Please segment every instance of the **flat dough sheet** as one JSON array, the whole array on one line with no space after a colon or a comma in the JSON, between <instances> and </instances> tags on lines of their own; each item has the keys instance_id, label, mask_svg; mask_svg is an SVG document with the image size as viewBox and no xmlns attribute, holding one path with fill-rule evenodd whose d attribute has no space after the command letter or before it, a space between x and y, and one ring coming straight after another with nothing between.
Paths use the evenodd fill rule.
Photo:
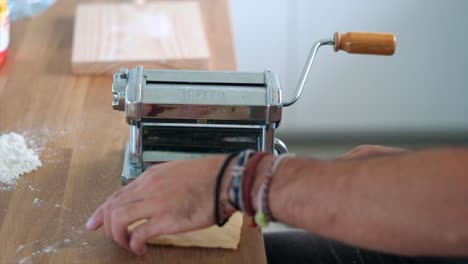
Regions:
<instances>
[{"instance_id":1,"label":"flat dough sheet","mask_svg":"<svg viewBox=\"0 0 468 264\"><path fill-rule=\"evenodd\" d=\"M147 242L152 244L182 246L189 247L193 246L195 247L218 248L237 249L240 240L243 221L243 213L237 212L232 215L230 219L223 227L213 226L204 229L192 231L171 235L163 235L149 239ZM145 220L140 220L127 227L130 232L140 225L147 221Z\"/></svg>"}]
</instances>

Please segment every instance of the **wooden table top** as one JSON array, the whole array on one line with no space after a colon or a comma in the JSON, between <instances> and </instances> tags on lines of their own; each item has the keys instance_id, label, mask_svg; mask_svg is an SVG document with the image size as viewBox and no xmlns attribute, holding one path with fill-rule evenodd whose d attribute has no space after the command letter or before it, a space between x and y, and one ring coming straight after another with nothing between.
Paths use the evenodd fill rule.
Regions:
<instances>
[{"instance_id":1,"label":"wooden table top","mask_svg":"<svg viewBox=\"0 0 468 264\"><path fill-rule=\"evenodd\" d=\"M0 134L11 132L21 133L41 150L40 155L43 165L39 170L21 177L16 186L9 189L0 184L0 263L201 263L266 263L262 234L259 230L244 226L240 246L236 251L232 250L152 246L145 256L138 258L105 238L102 232L92 233L85 231L84 224L95 208L120 186L120 176L123 158L123 147L128 138L128 128L122 113L112 110L111 76L72 76L70 64L75 0L61 0L43 14L29 19L13 23L10 46L6 63L0 68ZM201 7L212 56L210 69L231 70L236 68L235 56L232 41L227 0L200 0Z\"/></svg>"}]
</instances>

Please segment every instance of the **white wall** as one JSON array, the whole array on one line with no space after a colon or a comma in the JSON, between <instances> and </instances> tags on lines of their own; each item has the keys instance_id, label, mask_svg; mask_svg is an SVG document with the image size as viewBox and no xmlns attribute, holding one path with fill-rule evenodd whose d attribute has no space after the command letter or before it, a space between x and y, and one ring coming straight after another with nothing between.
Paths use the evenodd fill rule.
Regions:
<instances>
[{"instance_id":1,"label":"white wall","mask_svg":"<svg viewBox=\"0 0 468 264\"><path fill-rule=\"evenodd\" d=\"M381 132L403 135L408 132L427 133L468 133L468 1L462 0L439 1L431 0L352 0L321 1L299 0L231 0L230 5L239 69L246 71L263 71L266 67L279 73L286 96L291 96L310 48L316 40L326 37L331 37L334 32L369 31L394 32L397 37L397 51L393 57L367 56L333 52L331 47L324 47L320 50L304 92L298 103L286 109L280 131L284 134L311 134L363 132Z\"/></svg>"}]
</instances>

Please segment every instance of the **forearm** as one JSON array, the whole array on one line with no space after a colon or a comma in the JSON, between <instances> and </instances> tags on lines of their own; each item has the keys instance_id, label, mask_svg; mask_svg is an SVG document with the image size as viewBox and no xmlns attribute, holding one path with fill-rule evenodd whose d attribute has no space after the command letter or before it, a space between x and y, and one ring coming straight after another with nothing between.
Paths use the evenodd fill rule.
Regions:
<instances>
[{"instance_id":1,"label":"forearm","mask_svg":"<svg viewBox=\"0 0 468 264\"><path fill-rule=\"evenodd\" d=\"M323 161L298 158L284 160L278 170L270 188L270 207L277 220L293 226L303 228L316 233L360 246L402 254L421 255L468 255L468 150L453 149L416 152L359 160ZM259 168L259 174L263 174L269 161L265 160Z\"/></svg>"}]
</instances>

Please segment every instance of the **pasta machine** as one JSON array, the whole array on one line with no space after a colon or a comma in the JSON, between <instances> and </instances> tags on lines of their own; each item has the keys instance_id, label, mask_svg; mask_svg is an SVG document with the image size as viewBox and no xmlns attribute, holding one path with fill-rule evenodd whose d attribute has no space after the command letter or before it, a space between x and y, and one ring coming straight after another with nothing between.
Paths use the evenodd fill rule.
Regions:
<instances>
[{"instance_id":1,"label":"pasta machine","mask_svg":"<svg viewBox=\"0 0 468 264\"><path fill-rule=\"evenodd\" d=\"M300 96L319 46L332 45L335 51L343 50L349 53L384 55L394 54L396 44L394 35L387 33L368 33L352 32L344 34L335 33L333 38L321 40L315 43L310 52L292 100L285 101L282 97L280 82L277 74L269 70L261 72L192 71L178 70L157 70L138 67L131 69L124 69L113 75L113 109L125 112L126 120L129 125L130 137L125 151L122 178L124 185L139 176L145 169L154 164L181 159L190 159L212 154L235 152L248 148L277 154L288 152L285 144L275 137L275 131L280 124L283 108L294 104Z\"/></svg>"}]
</instances>

